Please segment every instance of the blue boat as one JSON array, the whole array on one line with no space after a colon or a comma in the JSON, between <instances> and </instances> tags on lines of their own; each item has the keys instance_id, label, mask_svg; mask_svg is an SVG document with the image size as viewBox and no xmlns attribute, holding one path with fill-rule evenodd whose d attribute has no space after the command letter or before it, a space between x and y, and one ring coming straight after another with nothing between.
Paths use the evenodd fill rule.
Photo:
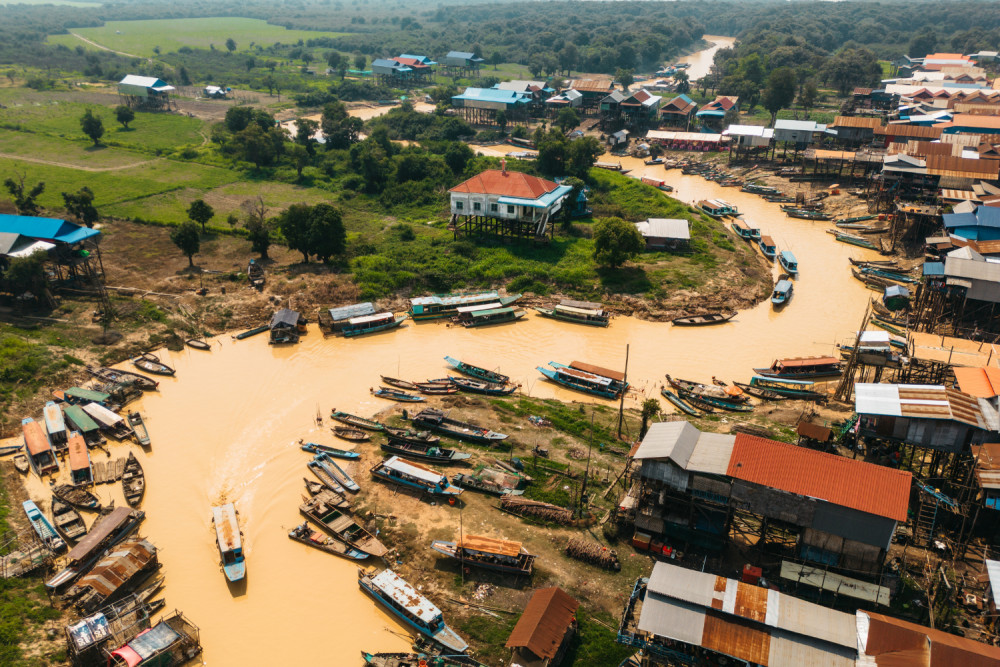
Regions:
<instances>
[{"instance_id":1,"label":"blue boat","mask_svg":"<svg viewBox=\"0 0 1000 667\"><path fill-rule=\"evenodd\" d=\"M814 390L815 383L811 381L755 376L751 378L750 386L769 390L786 397L813 400L820 400L828 398L823 394Z\"/></svg>"},{"instance_id":2,"label":"blue boat","mask_svg":"<svg viewBox=\"0 0 1000 667\"><path fill-rule=\"evenodd\" d=\"M317 453L314 460L324 466L329 473L336 478L339 483L345 488L353 492L361 491L359 485L340 467L338 463L325 453Z\"/></svg>"},{"instance_id":3,"label":"blue boat","mask_svg":"<svg viewBox=\"0 0 1000 667\"><path fill-rule=\"evenodd\" d=\"M469 364L446 355L445 361L456 370L466 375L489 382L500 384L508 384L510 381L510 377L490 370Z\"/></svg>"},{"instance_id":4,"label":"blue boat","mask_svg":"<svg viewBox=\"0 0 1000 667\"><path fill-rule=\"evenodd\" d=\"M773 262L777 255L777 249L776 244L770 236L765 235L760 238L758 245L765 258Z\"/></svg>"},{"instance_id":5,"label":"blue boat","mask_svg":"<svg viewBox=\"0 0 1000 667\"><path fill-rule=\"evenodd\" d=\"M358 579L361 589L378 601L390 612L409 626L454 653L464 653L469 645L444 622L442 612L436 606L390 569L386 569L376 574L371 574L359 568Z\"/></svg>"},{"instance_id":6,"label":"blue boat","mask_svg":"<svg viewBox=\"0 0 1000 667\"><path fill-rule=\"evenodd\" d=\"M371 470L372 475L385 481L419 490L431 495L451 498L460 495L464 490L451 484L446 475L426 466L406 460L394 455L376 464Z\"/></svg>"},{"instance_id":7,"label":"blue boat","mask_svg":"<svg viewBox=\"0 0 1000 667\"><path fill-rule=\"evenodd\" d=\"M435 295L427 297L418 297L410 299L411 305L408 313L413 320L418 321L455 316L459 308L494 303L498 303L500 307L510 306L521 298L521 294L511 295L502 298L496 290L476 293Z\"/></svg>"},{"instance_id":8,"label":"blue boat","mask_svg":"<svg viewBox=\"0 0 1000 667\"><path fill-rule=\"evenodd\" d=\"M743 219L734 219L731 223L731 227L736 234L745 240L752 240L752 231Z\"/></svg>"},{"instance_id":9,"label":"blue boat","mask_svg":"<svg viewBox=\"0 0 1000 667\"><path fill-rule=\"evenodd\" d=\"M685 413L692 416L700 416L700 413L686 403L672 391L664 387L661 390L661 394L671 403L676 407Z\"/></svg>"},{"instance_id":10,"label":"blue boat","mask_svg":"<svg viewBox=\"0 0 1000 667\"><path fill-rule=\"evenodd\" d=\"M791 251L785 250L780 253L778 258L781 265L789 274L797 275L798 271L798 266L797 261L794 255Z\"/></svg>"},{"instance_id":11,"label":"blue boat","mask_svg":"<svg viewBox=\"0 0 1000 667\"><path fill-rule=\"evenodd\" d=\"M386 387L381 386L376 390L372 388L371 393L375 396L391 400L405 402L424 402L426 399L422 396L415 395Z\"/></svg>"},{"instance_id":12,"label":"blue boat","mask_svg":"<svg viewBox=\"0 0 1000 667\"><path fill-rule=\"evenodd\" d=\"M548 362L552 369L541 367L536 367L544 376L557 383L571 389L607 398L619 398L628 387L628 383L624 381L624 375L615 371L573 361L569 366L555 362Z\"/></svg>"},{"instance_id":13,"label":"blue boat","mask_svg":"<svg viewBox=\"0 0 1000 667\"><path fill-rule=\"evenodd\" d=\"M223 568L226 577L229 582L238 582L244 579L246 575L246 565L242 545L242 537L237 518L237 511L231 502L220 506L213 507L213 522L215 526L218 546L222 560Z\"/></svg>"},{"instance_id":14,"label":"blue boat","mask_svg":"<svg viewBox=\"0 0 1000 667\"><path fill-rule=\"evenodd\" d=\"M43 544L55 553L60 553L66 550L67 546L65 542L57 533L54 528L48 520L33 501L28 500L23 502L23 508L29 522Z\"/></svg>"},{"instance_id":15,"label":"blue boat","mask_svg":"<svg viewBox=\"0 0 1000 667\"><path fill-rule=\"evenodd\" d=\"M345 459L359 459L361 455L357 452L344 450L329 446L312 443L305 443L300 446L302 450L315 454L325 454L329 456Z\"/></svg>"},{"instance_id":16,"label":"blue boat","mask_svg":"<svg viewBox=\"0 0 1000 667\"><path fill-rule=\"evenodd\" d=\"M406 316L396 316L390 312L376 314L352 318L345 323L338 333L345 337L355 337L363 335L391 329L398 327L406 320Z\"/></svg>"},{"instance_id":17,"label":"blue boat","mask_svg":"<svg viewBox=\"0 0 1000 667\"><path fill-rule=\"evenodd\" d=\"M793 292L793 285L791 281L783 279L778 281L771 296L771 301L774 307L781 306L788 302L792 296Z\"/></svg>"}]
</instances>

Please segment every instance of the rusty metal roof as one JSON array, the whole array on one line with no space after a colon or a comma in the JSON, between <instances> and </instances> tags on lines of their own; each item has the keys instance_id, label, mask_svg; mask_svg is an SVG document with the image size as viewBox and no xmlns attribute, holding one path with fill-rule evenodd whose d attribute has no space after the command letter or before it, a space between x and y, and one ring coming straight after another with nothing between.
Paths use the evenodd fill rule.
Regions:
<instances>
[{"instance_id":1,"label":"rusty metal roof","mask_svg":"<svg viewBox=\"0 0 1000 667\"><path fill-rule=\"evenodd\" d=\"M955 157L943 155L928 155L926 159L927 165L927 173L931 175L990 180L997 180L1000 169L1000 164L995 160L987 160Z\"/></svg>"},{"instance_id":2,"label":"rusty metal roof","mask_svg":"<svg viewBox=\"0 0 1000 667\"><path fill-rule=\"evenodd\" d=\"M106 539L116 533L125 523L131 519L141 520L145 513L141 510L134 510L128 507L116 507L109 515L96 521L84 538L67 554L67 558L71 564L85 560L91 556L94 550L99 547Z\"/></svg>"},{"instance_id":3,"label":"rusty metal roof","mask_svg":"<svg viewBox=\"0 0 1000 667\"><path fill-rule=\"evenodd\" d=\"M882 126L882 119L875 117L845 116L837 116L830 127L870 128L874 129Z\"/></svg>"},{"instance_id":4,"label":"rusty metal roof","mask_svg":"<svg viewBox=\"0 0 1000 667\"><path fill-rule=\"evenodd\" d=\"M558 587L552 587L536 590L529 601L506 643L506 648L526 648L540 658L551 659L555 656L566 632L573 622L579 603Z\"/></svg>"},{"instance_id":5,"label":"rusty metal roof","mask_svg":"<svg viewBox=\"0 0 1000 667\"><path fill-rule=\"evenodd\" d=\"M985 489L995 489L1000 488L1000 443L985 443L978 446L972 446L971 451L975 460L975 472L981 487Z\"/></svg>"},{"instance_id":6,"label":"rusty metal roof","mask_svg":"<svg viewBox=\"0 0 1000 667\"><path fill-rule=\"evenodd\" d=\"M986 430L991 428L979 399L957 390L939 385L905 385L856 383L855 408L859 414L929 419L954 420L978 428Z\"/></svg>"},{"instance_id":7,"label":"rusty metal roof","mask_svg":"<svg viewBox=\"0 0 1000 667\"><path fill-rule=\"evenodd\" d=\"M890 123L883 127L875 127L875 133L881 135L896 137L906 137L930 139L938 139L943 131L939 128L931 126L925 126L913 125L905 123Z\"/></svg>"},{"instance_id":8,"label":"rusty metal roof","mask_svg":"<svg viewBox=\"0 0 1000 667\"><path fill-rule=\"evenodd\" d=\"M806 421L800 421L797 426L796 432L800 436L821 442L826 442L830 440L832 435L832 429Z\"/></svg>"},{"instance_id":9,"label":"rusty metal roof","mask_svg":"<svg viewBox=\"0 0 1000 667\"><path fill-rule=\"evenodd\" d=\"M598 375L618 381L624 381L625 378L624 373L578 361L572 361L569 367L585 372Z\"/></svg>"},{"instance_id":10,"label":"rusty metal roof","mask_svg":"<svg viewBox=\"0 0 1000 667\"><path fill-rule=\"evenodd\" d=\"M52 451L49 442L39 422L34 421L33 419L28 418L22 421L22 428L23 436L27 451L29 455L34 456L43 452Z\"/></svg>"},{"instance_id":11,"label":"rusty metal roof","mask_svg":"<svg viewBox=\"0 0 1000 667\"><path fill-rule=\"evenodd\" d=\"M134 538L121 543L110 553L98 562L73 588L78 589L90 588L103 598L107 598L127 582L139 571L145 568L156 556L156 548L145 539Z\"/></svg>"},{"instance_id":12,"label":"rusty metal roof","mask_svg":"<svg viewBox=\"0 0 1000 667\"><path fill-rule=\"evenodd\" d=\"M975 368L961 367L956 366L952 368L959 389L965 393L978 398L991 398L1000 395L1000 369L992 367Z\"/></svg>"},{"instance_id":13,"label":"rusty metal roof","mask_svg":"<svg viewBox=\"0 0 1000 667\"><path fill-rule=\"evenodd\" d=\"M89 469L90 467L90 460L87 447L84 438L77 431L71 431L67 441L69 465L71 470L75 471Z\"/></svg>"},{"instance_id":14,"label":"rusty metal roof","mask_svg":"<svg viewBox=\"0 0 1000 667\"><path fill-rule=\"evenodd\" d=\"M961 637L939 630L929 628L891 617L869 612L858 611L859 644L865 657L872 657L877 665L897 667L951 667L957 665L964 667L995 667L1000 661L1000 648Z\"/></svg>"},{"instance_id":15,"label":"rusty metal roof","mask_svg":"<svg viewBox=\"0 0 1000 667\"><path fill-rule=\"evenodd\" d=\"M911 477L910 473L772 440L740 433L736 437L732 456L726 475L749 482L803 496L815 498L863 512L900 521L906 521Z\"/></svg>"},{"instance_id":16,"label":"rusty metal roof","mask_svg":"<svg viewBox=\"0 0 1000 667\"><path fill-rule=\"evenodd\" d=\"M521 552L522 543L500 539L474 535L467 535L459 542L458 546L475 551L512 557L518 556Z\"/></svg>"}]
</instances>

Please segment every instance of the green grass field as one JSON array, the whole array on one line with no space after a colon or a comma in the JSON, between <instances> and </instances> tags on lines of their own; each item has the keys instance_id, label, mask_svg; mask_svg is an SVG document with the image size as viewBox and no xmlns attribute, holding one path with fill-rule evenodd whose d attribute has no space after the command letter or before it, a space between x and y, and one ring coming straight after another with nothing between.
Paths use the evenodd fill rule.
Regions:
<instances>
[{"instance_id":1,"label":"green grass field","mask_svg":"<svg viewBox=\"0 0 1000 667\"><path fill-rule=\"evenodd\" d=\"M0 6L27 5L55 5L79 7L97 7L101 5L101 2L89 2L74 0L0 0Z\"/></svg>"},{"instance_id":2,"label":"green grass field","mask_svg":"<svg viewBox=\"0 0 1000 667\"><path fill-rule=\"evenodd\" d=\"M80 28L73 31L85 38L110 49L140 56L155 56L154 48L158 47L163 54L184 47L206 49L213 45L216 49L225 50L226 39L231 38L237 43L237 50L247 50L252 42L256 45L267 46L276 43L294 44L299 40L338 36L342 33L296 30L289 30L279 26L271 25L262 20L243 18L206 18L121 21L110 21L98 28ZM71 34L49 36L47 42L54 44L62 44L72 47L82 45L88 48L95 48Z\"/></svg>"}]
</instances>

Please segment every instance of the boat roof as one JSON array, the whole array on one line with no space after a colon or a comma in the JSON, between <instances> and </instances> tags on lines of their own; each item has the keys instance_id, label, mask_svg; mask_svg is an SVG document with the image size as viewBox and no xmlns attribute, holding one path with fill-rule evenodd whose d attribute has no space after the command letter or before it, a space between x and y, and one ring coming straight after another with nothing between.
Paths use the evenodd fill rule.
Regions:
<instances>
[{"instance_id":1,"label":"boat roof","mask_svg":"<svg viewBox=\"0 0 1000 667\"><path fill-rule=\"evenodd\" d=\"M461 313L472 313L483 310L488 310L500 308L502 305L498 302L492 302L494 303L480 304L460 307L456 309L456 312Z\"/></svg>"},{"instance_id":2,"label":"boat roof","mask_svg":"<svg viewBox=\"0 0 1000 667\"><path fill-rule=\"evenodd\" d=\"M771 383L777 383L799 385L804 388L811 387L816 384L811 381L790 379L786 378L779 378L760 376L752 376L752 381Z\"/></svg>"},{"instance_id":3,"label":"boat roof","mask_svg":"<svg viewBox=\"0 0 1000 667\"><path fill-rule=\"evenodd\" d=\"M382 466L434 484L439 483L444 475L427 467L421 465L414 462L408 461L397 456L393 456L383 462Z\"/></svg>"},{"instance_id":4,"label":"boat roof","mask_svg":"<svg viewBox=\"0 0 1000 667\"><path fill-rule=\"evenodd\" d=\"M365 316L373 314L377 311L373 302L364 302L330 309L328 311L333 321L337 321Z\"/></svg>"},{"instance_id":5,"label":"boat roof","mask_svg":"<svg viewBox=\"0 0 1000 667\"><path fill-rule=\"evenodd\" d=\"M724 203L717 200L703 200L699 202L699 205L708 208L716 209L717 208L728 208L728 205Z\"/></svg>"},{"instance_id":6,"label":"boat roof","mask_svg":"<svg viewBox=\"0 0 1000 667\"><path fill-rule=\"evenodd\" d=\"M371 578L371 583L405 609L426 624L429 624L442 616L441 610L415 590L411 585L390 569L385 569Z\"/></svg>"},{"instance_id":7,"label":"boat roof","mask_svg":"<svg viewBox=\"0 0 1000 667\"><path fill-rule=\"evenodd\" d=\"M457 546L469 550L485 553L513 557L519 555L522 547L522 543L495 538L473 535L466 535L458 542Z\"/></svg>"},{"instance_id":8,"label":"boat roof","mask_svg":"<svg viewBox=\"0 0 1000 667\"><path fill-rule=\"evenodd\" d=\"M108 426L113 426L125 420L123 418L99 403L91 402L82 406L84 411L97 421Z\"/></svg>"},{"instance_id":9,"label":"boat roof","mask_svg":"<svg viewBox=\"0 0 1000 667\"><path fill-rule=\"evenodd\" d=\"M49 434L65 431L66 427L62 412L59 405L51 401L46 403L43 409L43 414L47 430Z\"/></svg>"},{"instance_id":10,"label":"boat roof","mask_svg":"<svg viewBox=\"0 0 1000 667\"><path fill-rule=\"evenodd\" d=\"M573 368L560 366L556 368L556 372L586 380L593 383L607 386L611 384L612 380L609 378L578 370Z\"/></svg>"},{"instance_id":11,"label":"boat roof","mask_svg":"<svg viewBox=\"0 0 1000 667\"><path fill-rule=\"evenodd\" d=\"M778 281L778 282L775 286L775 291L790 291L792 287L791 281L783 279Z\"/></svg>"},{"instance_id":12,"label":"boat roof","mask_svg":"<svg viewBox=\"0 0 1000 667\"><path fill-rule=\"evenodd\" d=\"M419 297L410 299L411 305L451 305L481 301L485 299L495 299L499 298L499 294L495 290L470 294L449 295L437 295L425 297Z\"/></svg>"},{"instance_id":13,"label":"boat roof","mask_svg":"<svg viewBox=\"0 0 1000 667\"><path fill-rule=\"evenodd\" d=\"M840 363L839 359L829 356L815 356L811 357L799 357L795 358L779 359L774 362L775 367L779 366L787 368L797 368L824 365L835 365Z\"/></svg>"},{"instance_id":14,"label":"boat roof","mask_svg":"<svg viewBox=\"0 0 1000 667\"><path fill-rule=\"evenodd\" d=\"M352 325L373 322L393 317L393 313L389 312L385 312L383 313L349 318L348 323Z\"/></svg>"},{"instance_id":15,"label":"boat roof","mask_svg":"<svg viewBox=\"0 0 1000 667\"><path fill-rule=\"evenodd\" d=\"M749 230L749 227L745 221L741 219L735 219L732 224L739 228Z\"/></svg>"},{"instance_id":16,"label":"boat roof","mask_svg":"<svg viewBox=\"0 0 1000 667\"><path fill-rule=\"evenodd\" d=\"M776 246L776 244L771 237L767 235L763 235L760 240L760 244L767 246Z\"/></svg>"},{"instance_id":17,"label":"boat roof","mask_svg":"<svg viewBox=\"0 0 1000 667\"><path fill-rule=\"evenodd\" d=\"M28 454L34 456L51 450L51 446L40 424L31 418L27 418L22 421L22 431Z\"/></svg>"},{"instance_id":18,"label":"boat roof","mask_svg":"<svg viewBox=\"0 0 1000 667\"><path fill-rule=\"evenodd\" d=\"M592 316L599 316L603 314L603 311L599 309L593 309L573 307L560 304L555 307L555 310L562 312L572 313L581 315Z\"/></svg>"},{"instance_id":19,"label":"boat roof","mask_svg":"<svg viewBox=\"0 0 1000 667\"><path fill-rule=\"evenodd\" d=\"M559 306L578 308L582 309L603 310L603 304L598 302L592 302L564 299L560 301Z\"/></svg>"},{"instance_id":20,"label":"boat roof","mask_svg":"<svg viewBox=\"0 0 1000 667\"><path fill-rule=\"evenodd\" d=\"M241 537L234 504L228 503L221 506L217 506L212 508L218 543L221 549L225 551L233 551L241 549Z\"/></svg>"},{"instance_id":21,"label":"boat roof","mask_svg":"<svg viewBox=\"0 0 1000 667\"><path fill-rule=\"evenodd\" d=\"M133 513L132 509L128 507L117 507L102 519L98 519L87 534L67 553L67 558L71 563L85 560L90 556L94 549L98 547L110 536L119 530L124 523L129 520Z\"/></svg>"},{"instance_id":22,"label":"boat roof","mask_svg":"<svg viewBox=\"0 0 1000 667\"><path fill-rule=\"evenodd\" d=\"M75 405L66 405L64 408L64 413L66 417L78 431L85 433L97 430L99 428L96 422L83 410L81 406Z\"/></svg>"},{"instance_id":23,"label":"boat roof","mask_svg":"<svg viewBox=\"0 0 1000 667\"><path fill-rule=\"evenodd\" d=\"M795 256L792 252L784 249L781 253L782 258L787 262L793 263L797 263Z\"/></svg>"},{"instance_id":24,"label":"boat roof","mask_svg":"<svg viewBox=\"0 0 1000 667\"><path fill-rule=\"evenodd\" d=\"M81 470L86 470L90 468L90 460L86 444L84 438L78 432L74 431L69 434L67 442L68 450L68 457L70 469L74 471Z\"/></svg>"},{"instance_id":25,"label":"boat roof","mask_svg":"<svg viewBox=\"0 0 1000 667\"><path fill-rule=\"evenodd\" d=\"M495 315L503 313L512 313L515 309L512 307L499 307L483 310L477 310L471 313L473 317L483 317Z\"/></svg>"},{"instance_id":26,"label":"boat roof","mask_svg":"<svg viewBox=\"0 0 1000 667\"><path fill-rule=\"evenodd\" d=\"M613 380L624 381L625 377L623 373L583 362L577 361L572 361L569 366L575 369L609 378Z\"/></svg>"},{"instance_id":27,"label":"boat roof","mask_svg":"<svg viewBox=\"0 0 1000 667\"><path fill-rule=\"evenodd\" d=\"M71 387L73 388L66 389L64 393L68 397L99 403L102 403L106 401L110 398L109 394L103 392L77 387Z\"/></svg>"}]
</instances>

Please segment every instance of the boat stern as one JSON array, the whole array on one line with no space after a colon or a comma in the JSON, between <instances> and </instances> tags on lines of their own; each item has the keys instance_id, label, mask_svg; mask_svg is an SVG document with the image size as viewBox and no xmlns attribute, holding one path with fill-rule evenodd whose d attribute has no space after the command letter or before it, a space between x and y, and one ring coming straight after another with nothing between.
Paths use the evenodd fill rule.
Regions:
<instances>
[{"instance_id":1,"label":"boat stern","mask_svg":"<svg viewBox=\"0 0 1000 667\"><path fill-rule=\"evenodd\" d=\"M468 648L468 644L453 630L449 626L442 624L441 628L432 636L434 640L446 648L457 653L464 653Z\"/></svg>"},{"instance_id":2,"label":"boat stern","mask_svg":"<svg viewBox=\"0 0 1000 667\"><path fill-rule=\"evenodd\" d=\"M246 575L246 563L241 556L239 561L233 563L224 565L225 576L230 583L236 583L245 579Z\"/></svg>"}]
</instances>

